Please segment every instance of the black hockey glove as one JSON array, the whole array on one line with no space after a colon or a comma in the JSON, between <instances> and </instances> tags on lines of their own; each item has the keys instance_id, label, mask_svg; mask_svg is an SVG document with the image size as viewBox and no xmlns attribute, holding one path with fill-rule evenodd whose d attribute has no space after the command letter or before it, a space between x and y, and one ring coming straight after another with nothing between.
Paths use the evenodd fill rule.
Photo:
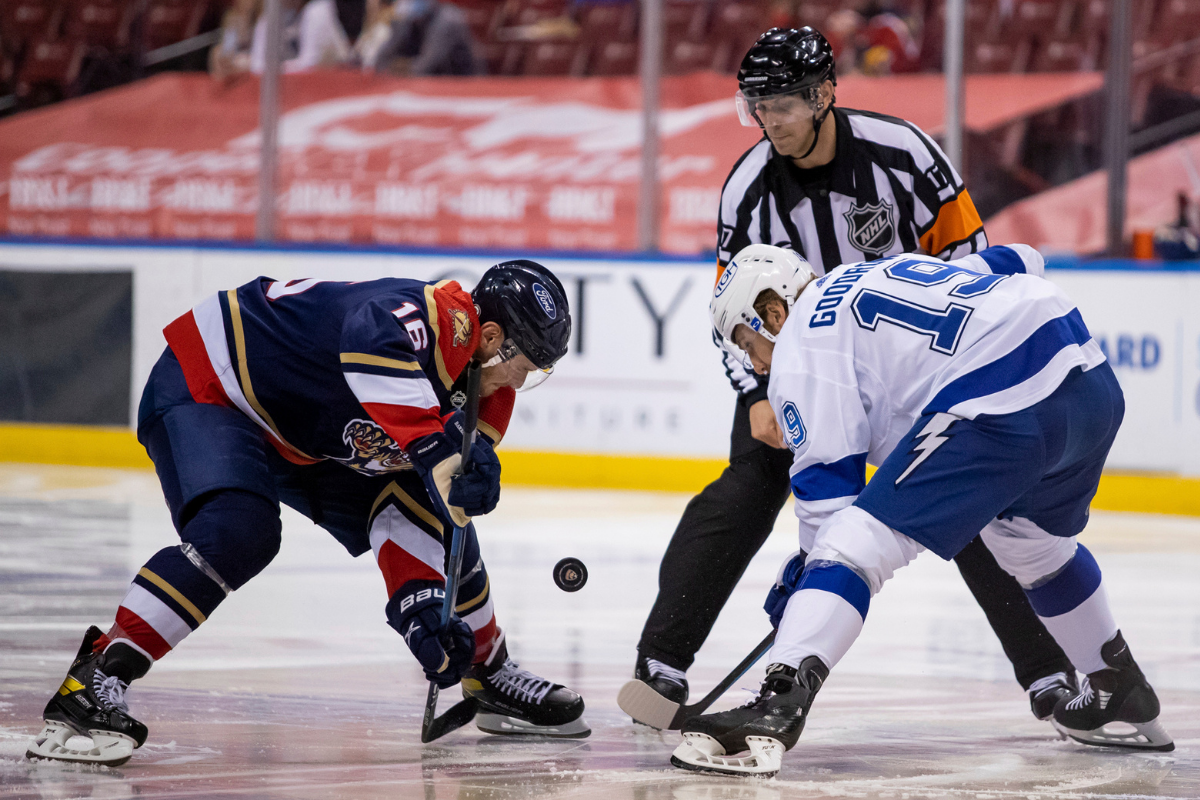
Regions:
<instances>
[{"instance_id":1,"label":"black hockey glove","mask_svg":"<svg viewBox=\"0 0 1200 800\"><path fill-rule=\"evenodd\" d=\"M489 513L496 507L500 494L500 483L501 465L490 443L480 435L473 444L471 460L468 471L453 478L449 495L450 504L462 508L468 516L477 516Z\"/></svg>"},{"instance_id":2,"label":"black hockey glove","mask_svg":"<svg viewBox=\"0 0 1200 800\"><path fill-rule=\"evenodd\" d=\"M763 608L769 616L772 627L778 629L788 602L790 598L795 592L803 574L807 554L803 550L794 552L784 563L777 575L776 583L769 592Z\"/></svg>"},{"instance_id":3,"label":"black hockey glove","mask_svg":"<svg viewBox=\"0 0 1200 800\"><path fill-rule=\"evenodd\" d=\"M459 682L471 666L475 649L474 634L466 623L456 615L451 615L446 631L439 633L440 615L445 594L442 586L431 581L418 580L406 582L387 604L388 624L402 635L407 645L423 668L428 679L445 689Z\"/></svg>"},{"instance_id":4,"label":"black hockey glove","mask_svg":"<svg viewBox=\"0 0 1200 800\"><path fill-rule=\"evenodd\" d=\"M494 509L499 497L500 464L491 446L483 437L477 437L472 447L472 462L470 468L464 475L456 477L455 473L459 465L463 433L463 413L457 412L446 422L443 433L435 433L412 442L408 448L409 457L425 483L432 499L440 505L456 526L465 527L472 515L485 514ZM460 482L464 485L456 492L454 486Z\"/></svg>"}]
</instances>

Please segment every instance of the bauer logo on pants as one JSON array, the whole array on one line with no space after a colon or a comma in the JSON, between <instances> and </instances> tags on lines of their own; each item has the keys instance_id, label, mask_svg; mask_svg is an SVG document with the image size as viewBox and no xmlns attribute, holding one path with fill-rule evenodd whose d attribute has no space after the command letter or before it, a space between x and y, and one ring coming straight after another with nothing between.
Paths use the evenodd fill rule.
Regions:
<instances>
[{"instance_id":1,"label":"bauer logo on pants","mask_svg":"<svg viewBox=\"0 0 1200 800\"><path fill-rule=\"evenodd\" d=\"M807 435L800 413L793 402L789 401L783 405L781 416L785 427L785 436L789 449L795 451L806 441Z\"/></svg>"}]
</instances>

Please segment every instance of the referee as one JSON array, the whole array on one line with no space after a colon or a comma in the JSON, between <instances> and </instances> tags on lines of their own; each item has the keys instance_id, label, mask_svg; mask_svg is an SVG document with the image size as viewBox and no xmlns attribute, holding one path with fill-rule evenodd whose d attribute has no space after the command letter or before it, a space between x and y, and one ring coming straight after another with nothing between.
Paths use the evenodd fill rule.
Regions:
<instances>
[{"instance_id":1,"label":"referee","mask_svg":"<svg viewBox=\"0 0 1200 800\"><path fill-rule=\"evenodd\" d=\"M884 115L835 107L835 63L830 45L822 35L809 27L771 30L761 36L742 61L736 100L743 125L762 128L765 137L738 159L721 193L717 277L738 251L755 242L794 248L820 275L840 265L907 252L928 253L949 261L988 246L979 216L961 180L938 146L912 123ZM767 400L767 384L743 366L742 354L724 352L725 369L738 395L731 437L730 462L723 474L689 502L661 562L658 596L642 631L634 676L681 704L687 696L686 672L747 565L765 541L791 492L789 471L792 461ZM1059 696L1074 692L1075 669L1033 612L1016 580L1003 571L978 537L954 559L966 583L984 611L1039 719L1048 719Z\"/></svg>"}]
</instances>

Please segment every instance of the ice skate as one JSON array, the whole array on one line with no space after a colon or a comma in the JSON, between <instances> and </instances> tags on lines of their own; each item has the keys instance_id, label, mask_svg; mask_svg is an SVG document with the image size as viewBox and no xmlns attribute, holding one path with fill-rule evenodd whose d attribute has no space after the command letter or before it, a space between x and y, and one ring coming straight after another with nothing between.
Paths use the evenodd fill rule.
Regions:
<instances>
[{"instance_id":1,"label":"ice skate","mask_svg":"<svg viewBox=\"0 0 1200 800\"><path fill-rule=\"evenodd\" d=\"M1052 718L1054 709L1060 698L1071 698L1079 691L1075 675L1064 672L1057 672L1051 675L1036 680L1031 684L1028 692L1032 712L1038 720L1046 721Z\"/></svg>"},{"instance_id":2,"label":"ice skate","mask_svg":"<svg viewBox=\"0 0 1200 800\"><path fill-rule=\"evenodd\" d=\"M475 721L479 729L487 733L506 735L533 735L567 738L585 738L592 732L582 717L584 702L581 696L567 688L522 669L508 657L506 644L501 640L488 662L474 665L462 682L464 697L475 697L480 705Z\"/></svg>"},{"instance_id":3,"label":"ice skate","mask_svg":"<svg viewBox=\"0 0 1200 800\"><path fill-rule=\"evenodd\" d=\"M676 748L671 759L673 765L683 769L769 777L780 771L783 753L795 745L802 731L809 708L828 675L828 668L816 656L810 656L801 663L799 670L776 663L769 667L758 697L748 705L728 711L696 717L689 720L683 726L684 742Z\"/></svg>"},{"instance_id":4,"label":"ice skate","mask_svg":"<svg viewBox=\"0 0 1200 800\"><path fill-rule=\"evenodd\" d=\"M31 743L26 754L27 758L82 762L116 767L128 761L134 750L145 742L148 732L146 726L129 715L124 695L128 685L116 677L105 673L105 655L92 652L93 646L103 633L93 625L88 631L65 680L44 710L45 727ZM81 748L69 746L68 741L76 735L91 738L91 747Z\"/></svg>"},{"instance_id":5,"label":"ice skate","mask_svg":"<svg viewBox=\"0 0 1200 800\"><path fill-rule=\"evenodd\" d=\"M1053 723L1060 732L1081 743L1102 746L1112 746L1161 751L1175 750L1173 740L1158 719L1160 707L1157 697L1134 660L1119 630L1117 635L1101 647L1101 657L1110 668L1091 673L1082 679L1078 696L1060 699L1054 710Z\"/></svg>"}]
</instances>

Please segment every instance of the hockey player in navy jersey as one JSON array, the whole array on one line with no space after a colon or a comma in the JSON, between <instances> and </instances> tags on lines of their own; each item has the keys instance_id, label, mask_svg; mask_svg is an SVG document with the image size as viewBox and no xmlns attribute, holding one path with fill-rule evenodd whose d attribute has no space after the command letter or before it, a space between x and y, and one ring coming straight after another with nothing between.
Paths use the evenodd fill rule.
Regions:
<instances>
[{"instance_id":1,"label":"hockey player in navy jersey","mask_svg":"<svg viewBox=\"0 0 1200 800\"><path fill-rule=\"evenodd\" d=\"M1098 564L1076 537L1084 528L1103 465L1124 414L1124 400L1116 378L1071 300L1042 276L1043 259L1028 246L993 247L948 263L926 256L902 255L837 268L820 279L797 253L763 244L741 250L716 287L710 308L716 330L747 353L755 372L770 375L768 397L794 461L790 473L802 549L783 568L766 606L779 630L759 697L743 708L689 719L672 762L682 768L771 775L780 769L782 753L796 744L813 698L860 633L872 598L893 574L927 548L948 560L980 533L1002 567L1017 579L1039 617L1084 677L1077 695L1059 698L1052 724L1081 743L1172 751L1174 742L1158 720L1159 704L1113 619ZM867 463L879 466L869 484L864 480Z\"/></svg>"},{"instance_id":2,"label":"hockey player in navy jersey","mask_svg":"<svg viewBox=\"0 0 1200 800\"><path fill-rule=\"evenodd\" d=\"M493 450L506 430L517 390L540 383L566 351L572 323L563 287L550 271L531 261L509 261L488 270L470 295L452 280L434 283L394 278L352 283L314 280L279 282L265 277L208 298L165 328L168 347L151 372L139 408L138 437L153 461L181 543L157 552L136 575L107 633L90 628L66 679L45 708L45 728L29 747L29 757L121 764L147 739L147 727L129 715L126 688L200 625L222 602L267 566L280 548L280 501L329 531L354 557L371 550L387 585L386 616L430 678L444 688L458 683L481 703L477 724L487 732L586 737L582 697L560 685L527 672L511 661L493 613L489 582L470 517L490 513L500 497L500 464ZM472 358L482 362L478 431L469 471L455 477L463 435L464 369ZM450 626L439 634L449 530L465 525L463 576ZM66 743L76 732L94 739L90 750L71 749Z\"/></svg>"}]
</instances>

